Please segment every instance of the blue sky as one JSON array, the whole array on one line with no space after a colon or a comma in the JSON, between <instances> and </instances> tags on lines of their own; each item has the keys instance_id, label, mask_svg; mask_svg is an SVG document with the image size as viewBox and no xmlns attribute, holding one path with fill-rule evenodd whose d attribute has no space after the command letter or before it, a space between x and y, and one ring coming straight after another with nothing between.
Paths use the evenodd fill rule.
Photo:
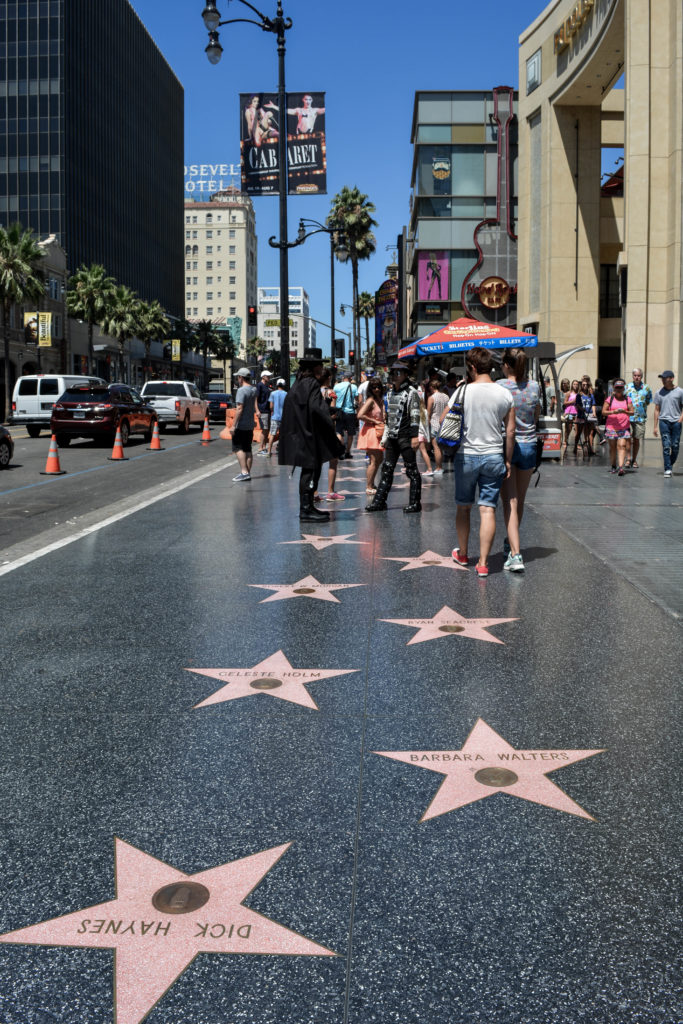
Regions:
<instances>
[{"instance_id":1,"label":"blue sky","mask_svg":"<svg viewBox=\"0 0 683 1024\"><path fill-rule=\"evenodd\" d=\"M294 22L287 36L287 89L325 91L328 165L328 196L292 197L289 202L289 237L293 240L300 216L323 220L329 212L331 196L345 185L358 186L377 205L377 253L360 268L360 288L374 292L383 280L397 234L408 219L412 150L410 136L415 90L490 89L501 84L518 87L518 36L544 9L543 0L489 0L488 4L438 0L417 3L404 0L354 0L314 3L309 0L284 0L284 11ZM204 52L208 37L201 18L204 0L132 0L133 5L185 89L185 163L239 163L239 93L251 90L274 91L277 86L276 36L249 25L234 25L220 30L224 56L217 66L210 65ZM311 297L311 316L329 321L329 250L326 235L317 235L290 254L290 284L304 286ZM259 246L259 285L279 284L278 252L268 246L267 237L278 234L278 202L274 197L254 198ZM351 269L336 265L336 302L351 302ZM216 0L222 18L249 17L249 11L237 1ZM263 0L255 5L269 16L275 15L276 0ZM327 348L330 333L320 327L318 341ZM350 330L350 317L337 323Z\"/></svg>"}]
</instances>

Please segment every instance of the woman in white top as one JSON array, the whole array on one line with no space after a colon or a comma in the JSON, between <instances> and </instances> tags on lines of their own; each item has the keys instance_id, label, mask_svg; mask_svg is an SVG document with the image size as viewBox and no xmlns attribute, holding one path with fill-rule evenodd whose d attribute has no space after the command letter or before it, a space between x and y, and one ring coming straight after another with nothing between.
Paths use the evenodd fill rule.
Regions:
<instances>
[{"instance_id":1,"label":"woman in white top","mask_svg":"<svg viewBox=\"0 0 683 1024\"><path fill-rule=\"evenodd\" d=\"M445 392L444 386L436 379L432 382L431 391L427 401L427 411L433 443L433 450L436 467L433 476L438 477L443 476L443 454L437 440L441 421L448 405L449 396Z\"/></svg>"},{"instance_id":2,"label":"woman in white top","mask_svg":"<svg viewBox=\"0 0 683 1024\"><path fill-rule=\"evenodd\" d=\"M535 381L529 381L527 373L527 360L523 348L505 349L502 361L502 368L507 379L496 382L512 394L515 411L515 441L509 477L504 480L501 489L504 516L507 532L507 543L503 547L509 553L503 569L515 572L524 572L524 564L521 553L519 531L523 514L525 497L536 463L536 427L540 409L540 385Z\"/></svg>"}]
</instances>

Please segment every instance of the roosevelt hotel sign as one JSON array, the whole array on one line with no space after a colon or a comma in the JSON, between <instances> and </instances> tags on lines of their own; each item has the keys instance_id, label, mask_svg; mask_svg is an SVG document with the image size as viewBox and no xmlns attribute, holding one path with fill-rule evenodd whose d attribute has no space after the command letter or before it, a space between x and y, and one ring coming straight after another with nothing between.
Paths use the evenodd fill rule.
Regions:
<instances>
[{"instance_id":1,"label":"roosevelt hotel sign","mask_svg":"<svg viewBox=\"0 0 683 1024\"><path fill-rule=\"evenodd\" d=\"M196 196L201 193L207 197L212 193L223 190L235 185L239 185L241 169L239 164L193 164L184 166L184 191L186 196Z\"/></svg>"}]
</instances>

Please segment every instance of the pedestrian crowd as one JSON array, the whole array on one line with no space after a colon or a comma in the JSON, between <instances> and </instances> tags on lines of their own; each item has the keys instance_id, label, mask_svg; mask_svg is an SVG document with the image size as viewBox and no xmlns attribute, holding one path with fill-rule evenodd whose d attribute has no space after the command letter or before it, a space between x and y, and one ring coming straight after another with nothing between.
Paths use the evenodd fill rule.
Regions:
<instances>
[{"instance_id":1,"label":"pedestrian crowd","mask_svg":"<svg viewBox=\"0 0 683 1024\"><path fill-rule=\"evenodd\" d=\"M422 478L454 473L457 543L451 555L459 565L468 566L472 506L479 505L479 557L474 569L479 578L488 576L488 561L496 531L495 513L500 498L506 532L504 570L524 572L520 535L525 499L534 470L541 464L543 439L536 429L544 400L550 414L561 413L565 453L573 440L573 453L589 459L601 445L609 445L610 472L622 477L627 469L637 469L649 405L654 404L654 435L661 435L665 477L671 477L678 454L683 420L683 389L675 385L672 370L659 374L663 385L653 394L640 369L634 369L630 385L619 377L606 386L601 379L562 379L557 396L548 377L541 383L529 378L525 349L505 348L502 357L502 379L493 379L494 357L490 350L475 347L465 354L466 378L435 369L420 383L413 382L409 365L399 361L390 366L387 387L381 377L366 375L358 387L349 371L336 384L324 364L321 349L309 348L299 363L299 374L288 393L283 378L271 383L272 373L264 370L256 387L246 366L239 370L232 440L241 471L233 480L240 483L251 479L254 424L260 426L261 440L257 456L272 457L276 441L279 464L299 468L300 521L326 522L331 514L319 506L323 500L331 502L345 500L335 487L339 461L365 457L366 512L385 512L399 458L408 479L409 493L403 513L421 513ZM327 491L318 493L323 464L328 463Z\"/></svg>"}]
</instances>

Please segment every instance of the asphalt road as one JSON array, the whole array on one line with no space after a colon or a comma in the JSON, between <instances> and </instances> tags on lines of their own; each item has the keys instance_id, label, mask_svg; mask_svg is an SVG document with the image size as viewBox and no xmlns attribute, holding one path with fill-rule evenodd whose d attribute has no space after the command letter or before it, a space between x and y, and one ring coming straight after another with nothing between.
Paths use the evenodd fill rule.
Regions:
<instances>
[{"instance_id":1,"label":"asphalt road","mask_svg":"<svg viewBox=\"0 0 683 1024\"><path fill-rule=\"evenodd\" d=\"M120 510L161 488L166 488L232 458L230 444L217 438L219 428L212 427L214 441L204 447L201 443L201 430L192 429L190 434L182 435L171 429L161 436L162 452L149 452L143 437L132 437L125 451L128 461L111 462L109 447L86 440L75 441L59 452L63 476L40 475L45 468L50 442L47 432L32 440L21 427L12 430L15 447L14 457L9 467L0 473L0 560L6 562L20 548L22 552L40 545L78 527L104 517L114 510Z\"/></svg>"}]
</instances>

